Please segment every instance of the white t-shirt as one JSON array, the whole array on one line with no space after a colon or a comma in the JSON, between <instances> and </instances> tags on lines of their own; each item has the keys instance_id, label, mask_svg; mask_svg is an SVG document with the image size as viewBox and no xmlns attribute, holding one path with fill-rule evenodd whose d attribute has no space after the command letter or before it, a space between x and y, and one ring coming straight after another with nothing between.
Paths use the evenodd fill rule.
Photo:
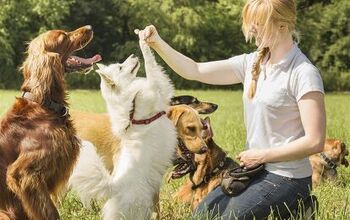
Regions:
<instances>
[{"instance_id":1,"label":"white t-shirt","mask_svg":"<svg viewBox=\"0 0 350 220\"><path fill-rule=\"evenodd\" d=\"M300 50L295 43L293 47L279 63L271 65L267 68L262 64L254 99L250 100L247 95L249 90L252 78L252 66L255 61L257 56L257 52L237 56L230 58L234 74L244 85L243 99L244 109L244 120L247 132L246 148L251 149L261 149L282 147L286 144L301 137L305 134L301 120L298 105L297 103L304 94L313 91L318 91L324 94L323 83L318 70ZM304 178L312 175L312 169L308 158L304 158L299 160L283 162L267 163L265 169L270 172L280 175L293 178Z\"/></svg>"}]
</instances>

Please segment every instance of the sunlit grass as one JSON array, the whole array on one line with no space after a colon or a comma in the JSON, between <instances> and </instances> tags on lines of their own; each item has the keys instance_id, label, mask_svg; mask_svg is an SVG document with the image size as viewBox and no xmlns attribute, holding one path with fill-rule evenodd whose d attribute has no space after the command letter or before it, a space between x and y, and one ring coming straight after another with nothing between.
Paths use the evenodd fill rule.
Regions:
<instances>
[{"instance_id":1,"label":"sunlit grass","mask_svg":"<svg viewBox=\"0 0 350 220\"><path fill-rule=\"evenodd\" d=\"M177 95L186 94L196 96L198 99L216 103L220 106L217 111L210 116L214 132L214 140L233 157L244 148L245 136L241 95L243 94L239 91L202 91L182 90L177 92ZM350 195L350 168L341 167L339 170L339 181L336 183L326 183L314 190L320 204L318 219L350 219L350 209L349 205ZM332 93L326 95L327 121L327 136L341 139L346 143L350 143L350 134L349 130L350 124L350 93ZM179 186L185 179L163 184L161 192L161 211L162 219L177 220L191 218L191 211L189 206L177 202L172 198L172 194L177 190ZM62 219L80 220L85 219L93 220L101 219L101 214L99 206L95 204L91 210L84 208L78 199L72 193L68 193L61 204L60 211ZM74 109L92 112L105 112L105 104L101 96L99 91L76 90L70 92L70 107ZM20 92L16 91L8 91L0 90L0 115L3 115L14 101L14 96L20 96Z\"/></svg>"}]
</instances>

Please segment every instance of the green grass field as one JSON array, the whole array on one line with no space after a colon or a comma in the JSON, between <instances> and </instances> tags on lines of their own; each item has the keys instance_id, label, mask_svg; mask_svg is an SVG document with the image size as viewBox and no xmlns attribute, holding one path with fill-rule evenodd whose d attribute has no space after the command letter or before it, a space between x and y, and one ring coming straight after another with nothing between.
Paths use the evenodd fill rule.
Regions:
<instances>
[{"instance_id":1,"label":"green grass field","mask_svg":"<svg viewBox=\"0 0 350 220\"><path fill-rule=\"evenodd\" d=\"M233 157L242 150L245 142L245 133L243 121L243 117L241 97L242 93L239 91L183 91L177 91L177 95L188 94L195 96L202 100L213 102L219 104L219 108L214 114L210 115L213 128L215 141ZM326 183L314 190L314 193L318 198L320 205L318 219L340 219L345 220L350 219L350 209L349 205L350 193L350 168L338 167L339 175L339 181L335 183ZM341 139L350 146L350 93L331 93L326 95L327 121L327 137L333 137ZM176 202L171 196L185 179L184 177L182 180L174 181L170 183L164 183L161 193L161 201L162 219L176 220L185 219L191 219L191 211L189 206ZM94 202L90 210L84 208L77 198L72 193L68 193L61 203L60 211L62 219L87 220L101 219L99 205ZM79 90L70 92L70 101L72 109L82 110L92 112L105 112L105 104L100 95L99 91L83 91ZM15 96L20 96L20 92L0 90L0 116L2 116L13 102Z\"/></svg>"}]
</instances>

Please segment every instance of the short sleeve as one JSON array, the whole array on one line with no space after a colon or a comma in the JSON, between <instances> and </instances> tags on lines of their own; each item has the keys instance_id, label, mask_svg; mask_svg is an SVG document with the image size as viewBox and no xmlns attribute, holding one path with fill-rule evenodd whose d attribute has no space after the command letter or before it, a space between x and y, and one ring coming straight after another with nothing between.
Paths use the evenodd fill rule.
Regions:
<instances>
[{"instance_id":1,"label":"short sleeve","mask_svg":"<svg viewBox=\"0 0 350 220\"><path fill-rule=\"evenodd\" d=\"M294 80L292 80L292 84L291 87L293 94L295 97L298 102L306 93L317 91L320 92L324 94L324 90L323 83L321 76L317 68L311 64L309 63L304 63L296 70Z\"/></svg>"},{"instance_id":2,"label":"short sleeve","mask_svg":"<svg viewBox=\"0 0 350 220\"><path fill-rule=\"evenodd\" d=\"M245 74L247 66L247 64L248 54L241 54L243 55L239 55L229 58L229 60L231 64L233 72L236 78L240 80L240 82L244 82Z\"/></svg>"}]
</instances>

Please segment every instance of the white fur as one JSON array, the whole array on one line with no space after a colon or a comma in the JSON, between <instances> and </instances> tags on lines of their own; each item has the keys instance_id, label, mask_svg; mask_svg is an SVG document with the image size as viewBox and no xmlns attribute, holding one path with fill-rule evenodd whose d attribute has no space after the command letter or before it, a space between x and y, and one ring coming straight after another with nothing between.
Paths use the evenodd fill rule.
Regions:
<instances>
[{"instance_id":1,"label":"white fur","mask_svg":"<svg viewBox=\"0 0 350 220\"><path fill-rule=\"evenodd\" d=\"M167 111L169 102L174 92L173 86L156 61L150 49L144 42L139 42L145 60L146 78L135 77L140 63L136 57L130 56L123 64L112 64L108 66L100 65L98 71L101 76L101 92L106 102L112 126L113 133L121 139L120 155L113 157L114 167L112 174L109 174L91 143L84 142L79 160L70 180L71 185L85 204L89 202L91 198L103 198L108 199L103 208L103 219L107 220L132 219L149 219L154 208L153 205L155 196L159 193L163 176L171 163L177 141L175 128L173 124L165 115L147 125L130 125L129 114L132 108L134 98L136 97L134 119L147 119L161 111Z\"/></svg>"}]
</instances>

